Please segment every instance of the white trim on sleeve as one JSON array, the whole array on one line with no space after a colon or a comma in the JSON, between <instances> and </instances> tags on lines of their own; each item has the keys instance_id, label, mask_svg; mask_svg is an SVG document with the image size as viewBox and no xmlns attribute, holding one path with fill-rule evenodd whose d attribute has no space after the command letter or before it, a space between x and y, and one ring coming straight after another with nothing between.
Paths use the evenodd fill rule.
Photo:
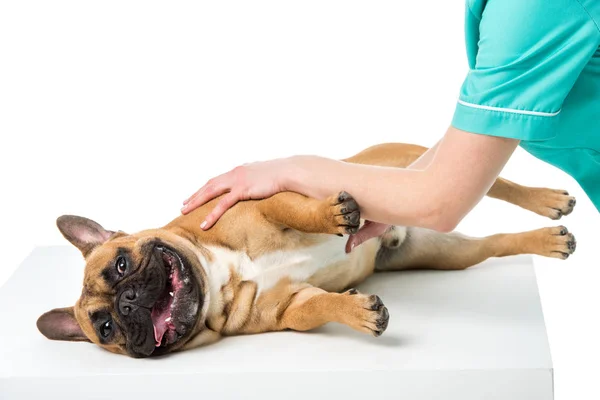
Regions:
<instances>
[{"instance_id":1,"label":"white trim on sleeve","mask_svg":"<svg viewBox=\"0 0 600 400\"><path fill-rule=\"evenodd\" d=\"M561 112L561 109L555 112L551 113L532 111L504 108L487 106L483 105L479 105L471 103L466 102L459 99L458 103L464 106L479 109L491 111L496 111L517 114L536 116L549 117L553 117L557 115Z\"/></svg>"}]
</instances>

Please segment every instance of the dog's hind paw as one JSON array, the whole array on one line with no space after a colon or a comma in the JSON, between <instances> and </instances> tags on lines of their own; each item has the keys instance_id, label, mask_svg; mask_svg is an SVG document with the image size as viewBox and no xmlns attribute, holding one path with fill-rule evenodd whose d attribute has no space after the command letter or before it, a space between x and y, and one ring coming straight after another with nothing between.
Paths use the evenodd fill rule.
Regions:
<instances>
[{"instance_id":1,"label":"dog's hind paw","mask_svg":"<svg viewBox=\"0 0 600 400\"><path fill-rule=\"evenodd\" d=\"M577 243L574 235L568 231L566 227L562 226L546 228L538 230L540 241L540 249L535 253L548 257L563 259L566 259L575 252Z\"/></svg>"},{"instance_id":2,"label":"dog's hind paw","mask_svg":"<svg viewBox=\"0 0 600 400\"><path fill-rule=\"evenodd\" d=\"M576 200L575 197L569 195L568 191L543 188L531 188L528 200L524 205L524 207L538 214L554 220L558 220L563 216L569 215L573 210L576 204Z\"/></svg>"}]
</instances>

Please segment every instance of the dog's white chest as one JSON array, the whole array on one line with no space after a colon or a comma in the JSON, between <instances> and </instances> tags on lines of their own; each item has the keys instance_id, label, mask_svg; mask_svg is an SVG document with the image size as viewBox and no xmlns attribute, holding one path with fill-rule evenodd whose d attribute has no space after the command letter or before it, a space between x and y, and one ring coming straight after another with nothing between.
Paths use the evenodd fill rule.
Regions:
<instances>
[{"instance_id":1,"label":"dog's white chest","mask_svg":"<svg viewBox=\"0 0 600 400\"><path fill-rule=\"evenodd\" d=\"M273 287L282 279L286 278L296 282L306 281L319 270L342 260L346 257L345 250L345 242L347 238L333 236L319 244L292 250L279 250L262 256L252 261L244 252L233 251L220 247L207 247L214 254L214 261L206 265L211 287L218 290L229 281L231 270L237 272L243 280L249 280L257 283L259 293Z\"/></svg>"}]
</instances>

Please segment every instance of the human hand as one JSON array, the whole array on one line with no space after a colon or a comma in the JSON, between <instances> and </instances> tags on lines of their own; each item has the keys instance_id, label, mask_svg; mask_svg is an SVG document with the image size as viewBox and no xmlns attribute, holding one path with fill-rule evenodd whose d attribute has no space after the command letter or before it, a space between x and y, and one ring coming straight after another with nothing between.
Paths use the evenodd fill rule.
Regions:
<instances>
[{"instance_id":1,"label":"human hand","mask_svg":"<svg viewBox=\"0 0 600 400\"><path fill-rule=\"evenodd\" d=\"M239 201L245 200L266 198L285 190L284 179L290 168L290 161L286 159L276 159L271 161L251 163L239 166L228 172L210 180L183 203L182 213L186 214L217 197L227 193L207 216L200 227L205 230L210 228L225 212Z\"/></svg>"},{"instance_id":2,"label":"human hand","mask_svg":"<svg viewBox=\"0 0 600 400\"><path fill-rule=\"evenodd\" d=\"M346 244L346 248L345 249L346 253L350 253L355 247L374 237L380 236L387 231L391 227L389 225L370 221L366 221L361 228L357 233L350 236Z\"/></svg>"}]
</instances>

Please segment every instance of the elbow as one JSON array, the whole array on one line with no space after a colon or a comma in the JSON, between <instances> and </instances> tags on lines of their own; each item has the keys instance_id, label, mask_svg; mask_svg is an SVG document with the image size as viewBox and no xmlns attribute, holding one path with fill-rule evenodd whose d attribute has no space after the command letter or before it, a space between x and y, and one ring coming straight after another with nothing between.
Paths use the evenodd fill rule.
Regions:
<instances>
[{"instance_id":1,"label":"elbow","mask_svg":"<svg viewBox=\"0 0 600 400\"><path fill-rule=\"evenodd\" d=\"M453 219L440 218L439 220L435 221L431 228L431 229L441 233L449 233L455 230L458 225L460 221Z\"/></svg>"},{"instance_id":2,"label":"elbow","mask_svg":"<svg viewBox=\"0 0 600 400\"><path fill-rule=\"evenodd\" d=\"M459 212L446 204L439 202L425 207L422 219L424 228L430 229L442 233L448 233L455 230L462 219L462 217Z\"/></svg>"}]
</instances>

